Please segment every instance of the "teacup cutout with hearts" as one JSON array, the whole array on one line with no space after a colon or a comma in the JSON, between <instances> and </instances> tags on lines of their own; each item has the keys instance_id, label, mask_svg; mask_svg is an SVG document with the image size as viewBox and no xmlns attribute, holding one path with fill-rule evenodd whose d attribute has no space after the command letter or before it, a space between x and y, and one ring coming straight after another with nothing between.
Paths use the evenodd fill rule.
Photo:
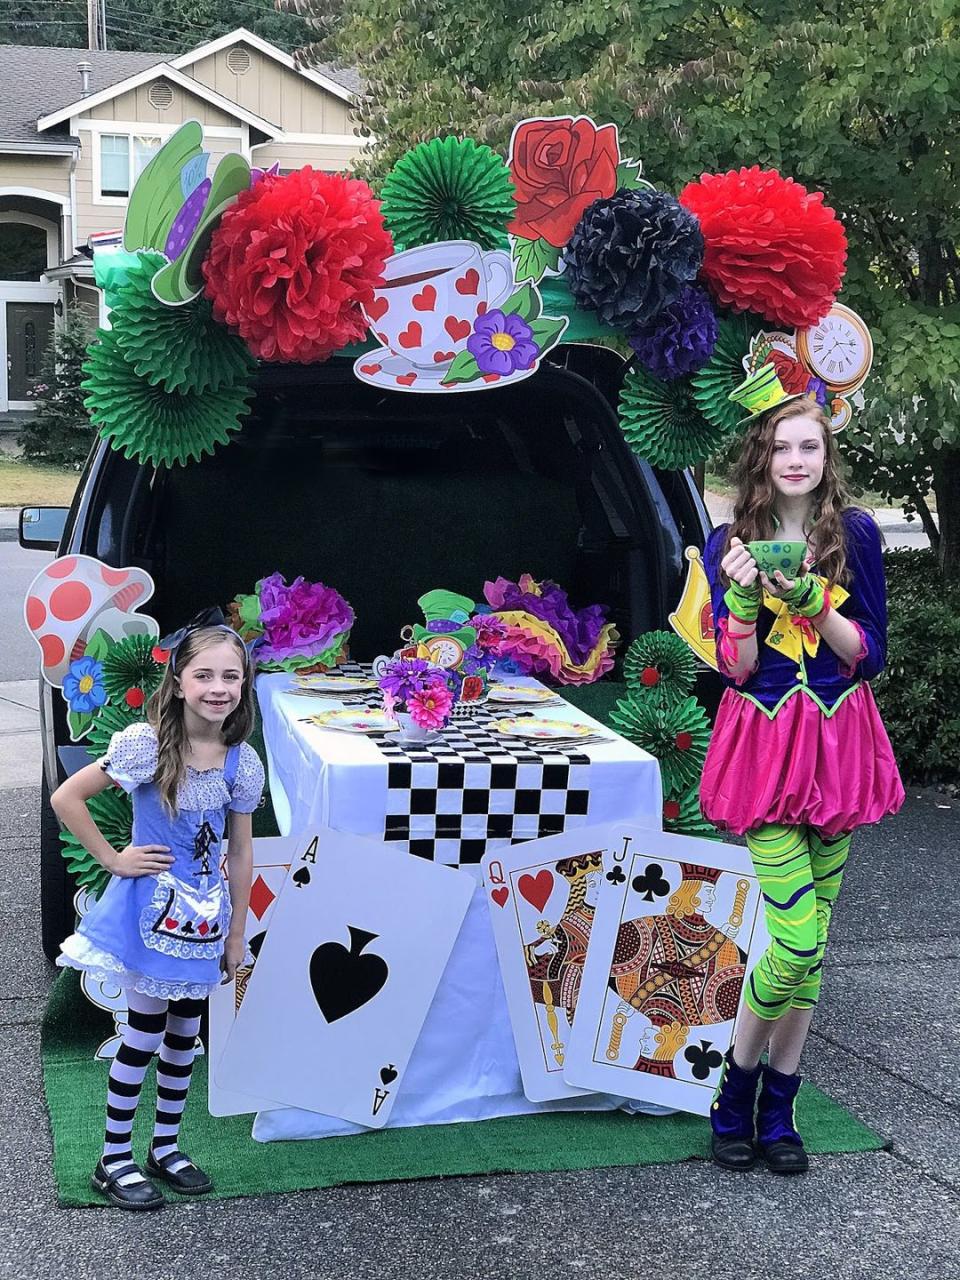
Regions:
<instances>
[{"instance_id":1,"label":"teacup cutout with hearts","mask_svg":"<svg viewBox=\"0 0 960 1280\"><path fill-rule=\"evenodd\" d=\"M385 279L375 292L373 300L364 307L364 314L375 337L414 370L444 371L465 347L477 317L505 300L514 288L512 263L508 252L484 251L471 241L445 241L407 250L392 256L387 262Z\"/></svg>"}]
</instances>

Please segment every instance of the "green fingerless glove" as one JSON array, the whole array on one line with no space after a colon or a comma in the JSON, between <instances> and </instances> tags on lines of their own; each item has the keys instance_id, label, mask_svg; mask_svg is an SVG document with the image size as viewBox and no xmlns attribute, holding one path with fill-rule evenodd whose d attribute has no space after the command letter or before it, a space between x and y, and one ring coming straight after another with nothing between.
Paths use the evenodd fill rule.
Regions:
<instances>
[{"instance_id":1,"label":"green fingerless glove","mask_svg":"<svg viewBox=\"0 0 960 1280\"><path fill-rule=\"evenodd\" d=\"M749 586L745 587L736 582L731 583L724 596L724 600L731 613L746 622L755 621L758 617L762 601L762 589L758 579Z\"/></svg>"},{"instance_id":2,"label":"green fingerless glove","mask_svg":"<svg viewBox=\"0 0 960 1280\"><path fill-rule=\"evenodd\" d=\"M791 589L782 593L780 598L786 603L791 613L797 616L811 618L822 612L825 602L825 588L817 577L811 574L805 574L797 579Z\"/></svg>"}]
</instances>

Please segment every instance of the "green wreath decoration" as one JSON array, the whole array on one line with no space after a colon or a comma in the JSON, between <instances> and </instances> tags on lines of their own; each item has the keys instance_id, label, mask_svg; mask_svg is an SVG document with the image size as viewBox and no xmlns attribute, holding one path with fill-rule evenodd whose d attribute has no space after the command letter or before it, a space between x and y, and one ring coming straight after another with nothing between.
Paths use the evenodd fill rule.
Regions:
<instances>
[{"instance_id":1,"label":"green wreath decoration","mask_svg":"<svg viewBox=\"0 0 960 1280\"><path fill-rule=\"evenodd\" d=\"M87 811L111 847L119 851L127 847L132 840L132 803L129 795L118 788L111 787L87 800ZM63 856L78 885L89 890L96 898L100 897L110 879L110 874L83 846L69 831L61 831L60 836Z\"/></svg>"},{"instance_id":2,"label":"green wreath decoration","mask_svg":"<svg viewBox=\"0 0 960 1280\"><path fill-rule=\"evenodd\" d=\"M663 382L636 364L627 374L620 393L620 427L628 443L635 453L655 466L671 470L684 468L709 457L716 452L723 440L723 432L705 418L696 404L689 380L681 379Z\"/></svg>"},{"instance_id":3,"label":"green wreath decoration","mask_svg":"<svg viewBox=\"0 0 960 1280\"><path fill-rule=\"evenodd\" d=\"M184 465L214 451L217 445L228 443L231 433L239 430L253 391L246 383L237 383L199 394L192 392L168 392L143 380L125 358L112 331L100 331L99 338L88 350L81 387L88 393L83 402L101 435L127 457L158 466Z\"/></svg>"},{"instance_id":4,"label":"green wreath decoration","mask_svg":"<svg viewBox=\"0 0 960 1280\"><path fill-rule=\"evenodd\" d=\"M214 320L211 303L201 297L177 306L166 305L155 297L151 285L154 276L167 260L160 254L143 252L117 291L117 300L110 316L111 326L121 352L140 377L168 392L201 393L232 385L251 376L257 363L242 340Z\"/></svg>"},{"instance_id":5,"label":"green wreath decoration","mask_svg":"<svg viewBox=\"0 0 960 1280\"><path fill-rule=\"evenodd\" d=\"M407 152L388 175L381 190L381 212L399 250L446 240L471 240L487 250L507 245L506 228L515 211L515 197L509 170L501 157L485 145L452 136L425 142Z\"/></svg>"},{"instance_id":6,"label":"green wreath decoration","mask_svg":"<svg viewBox=\"0 0 960 1280\"><path fill-rule=\"evenodd\" d=\"M624 657L623 668L625 681L636 697L654 698L664 703L685 698L692 693L696 679L696 662L688 646L673 632L662 630L649 632L638 636L629 647Z\"/></svg>"},{"instance_id":7,"label":"green wreath decoration","mask_svg":"<svg viewBox=\"0 0 960 1280\"><path fill-rule=\"evenodd\" d=\"M691 379L693 399L701 415L726 437L736 431L743 415L743 408L729 400L729 393L744 380L743 357L749 353L751 339L760 330L762 323L758 317L745 313L720 320L718 339L710 360Z\"/></svg>"},{"instance_id":8,"label":"green wreath decoration","mask_svg":"<svg viewBox=\"0 0 960 1280\"><path fill-rule=\"evenodd\" d=\"M663 793L667 795L684 792L699 781L710 736L710 728L706 713L694 697L688 697L670 706L661 706L650 700L629 695L619 700L611 716L611 723L627 738L656 758L660 765Z\"/></svg>"},{"instance_id":9,"label":"green wreath decoration","mask_svg":"<svg viewBox=\"0 0 960 1280\"><path fill-rule=\"evenodd\" d=\"M143 696L142 706L161 684L165 667L152 656L152 651L156 644L156 638L149 635L133 635L112 643L101 661L103 672L103 681L110 703L116 705L122 704L136 708L132 703L126 703L128 692L139 688Z\"/></svg>"},{"instance_id":10,"label":"green wreath decoration","mask_svg":"<svg viewBox=\"0 0 960 1280\"><path fill-rule=\"evenodd\" d=\"M702 815L699 798L699 786L695 785L686 791L675 796L666 796L663 808L663 822L664 830L684 835L716 839L720 838L718 830Z\"/></svg>"}]
</instances>

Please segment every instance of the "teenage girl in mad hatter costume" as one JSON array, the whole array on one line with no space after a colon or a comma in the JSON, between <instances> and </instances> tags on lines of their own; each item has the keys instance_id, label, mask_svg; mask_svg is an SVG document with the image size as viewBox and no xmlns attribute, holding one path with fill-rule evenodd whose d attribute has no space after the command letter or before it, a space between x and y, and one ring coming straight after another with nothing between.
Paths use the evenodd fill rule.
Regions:
<instances>
[{"instance_id":1,"label":"teenage girl in mad hatter costume","mask_svg":"<svg viewBox=\"0 0 960 1280\"><path fill-rule=\"evenodd\" d=\"M148 720L114 734L105 758L74 773L54 794L51 801L63 823L113 876L103 894L62 947L59 964L85 970L124 987L130 1016L109 1074L105 1141L92 1181L118 1208L159 1209L164 1198L132 1158L131 1133L143 1080L152 1057L157 1054L157 1110L146 1170L181 1194L199 1195L212 1189L211 1179L178 1149L178 1132L188 1090L203 999L222 981L232 980L244 953L243 931L252 874L251 812L258 806L264 779L262 764L245 741L253 725L253 664L237 635L216 610L160 643L171 651L162 683L148 707ZM119 852L108 844L87 811L85 801L115 783L133 794L133 843ZM221 841L226 827L229 835L228 864L229 896L220 871Z\"/></svg>"},{"instance_id":2,"label":"teenage girl in mad hatter costume","mask_svg":"<svg viewBox=\"0 0 960 1280\"><path fill-rule=\"evenodd\" d=\"M726 685L703 772L700 801L705 815L723 830L745 835L762 889L770 944L748 980L744 1003L711 1114L713 1158L726 1169L748 1169L761 1154L775 1173L801 1173L809 1166L794 1116L799 1062L819 994L827 935L854 829L900 809L905 793L869 684L885 663L887 612L879 530L870 516L849 503L839 476L837 450L827 417L812 396L788 396L765 368L762 408L751 414L739 466L739 489L732 522L713 531L703 556L711 590L719 664ZM796 579L764 575L745 544L775 538L806 543L807 553ZM731 396L751 409L756 374Z\"/></svg>"}]
</instances>

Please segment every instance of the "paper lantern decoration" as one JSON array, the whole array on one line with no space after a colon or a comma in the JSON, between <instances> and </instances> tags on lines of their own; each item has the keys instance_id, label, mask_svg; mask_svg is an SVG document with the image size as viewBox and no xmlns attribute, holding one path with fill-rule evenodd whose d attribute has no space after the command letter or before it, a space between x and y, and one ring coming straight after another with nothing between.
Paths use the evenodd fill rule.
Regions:
<instances>
[{"instance_id":1,"label":"paper lantern decoration","mask_svg":"<svg viewBox=\"0 0 960 1280\"><path fill-rule=\"evenodd\" d=\"M87 641L97 631L102 631L111 639L119 640L130 635L157 636L159 629L155 620L135 612L154 594L154 584L149 575L137 566L116 569L86 555L68 555L54 560L37 574L27 591L24 607L26 625L40 647L42 656L41 674L48 683L60 688L72 663L83 658Z\"/></svg>"}]
</instances>

